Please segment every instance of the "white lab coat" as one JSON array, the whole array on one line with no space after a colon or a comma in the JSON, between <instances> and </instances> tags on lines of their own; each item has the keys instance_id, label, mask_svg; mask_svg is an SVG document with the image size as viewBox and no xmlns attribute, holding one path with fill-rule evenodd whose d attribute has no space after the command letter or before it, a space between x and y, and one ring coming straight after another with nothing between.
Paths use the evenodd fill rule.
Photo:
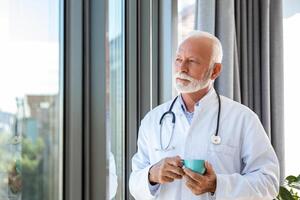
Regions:
<instances>
[{"instance_id":1,"label":"white lab coat","mask_svg":"<svg viewBox=\"0 0 300 200\"><path fill-rule=\"evenodd\" d=\"M221 144L216 145L211 143L211 136L215 133L216 129L218 108L218 100L214 89L212 89L203 97L195 108L193 119L191 125L189 124L178 100L174 103L173 111L176 116L176 121L174 135L171 144L175 149L167 152L157 151L155 149L160 148L159 121L163 113L169 109L171 101L163 104L150 111L143 119L139 130L138 143L138 150L132 159L132 172L130 176L129 185L131 194L138 200L158 199L165 200L191 200L195 199L200 200L212 199L223 200L262 200L275 198L278 192L279 186L279 165L277 157L263 128L256 114L246 107L225 97L221 96L222 111L221 109L219 136L221 137ZM177 155L184 159L205 159L211 163L217 175L217 187L214 196L208 193L196 196L186 187L184 179L173 181L175 182L159 185L157 190L151 191L148 179L148 172L150 167L162 159L166 157L176 156ZM171 134L171 117L167 120L162 132L163 143L165 147Z\"/></svg>"}]
</instances>

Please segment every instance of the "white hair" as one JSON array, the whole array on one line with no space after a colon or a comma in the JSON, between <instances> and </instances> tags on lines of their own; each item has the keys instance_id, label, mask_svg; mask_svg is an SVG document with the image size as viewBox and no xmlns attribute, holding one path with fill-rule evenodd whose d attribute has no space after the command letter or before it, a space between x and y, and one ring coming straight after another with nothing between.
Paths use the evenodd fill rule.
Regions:
<instances>
[{"instance_id":1,"label":"white hair","mask_svg":"<svg viewBox=\"0 0 300 200\"><path fill-rule=\"evenodd\" d=\"M187 35L180 44L179 46L186 40L190 38L198 38L203 37L211 39L213 43L213 47L212 54L211 62L210 62L212 66L216 63L221 63L222 61L223 53L222 49L222 45L218 38L211 34L207 32L201 31L193 31Z\"/></svg>"}]
</instances>

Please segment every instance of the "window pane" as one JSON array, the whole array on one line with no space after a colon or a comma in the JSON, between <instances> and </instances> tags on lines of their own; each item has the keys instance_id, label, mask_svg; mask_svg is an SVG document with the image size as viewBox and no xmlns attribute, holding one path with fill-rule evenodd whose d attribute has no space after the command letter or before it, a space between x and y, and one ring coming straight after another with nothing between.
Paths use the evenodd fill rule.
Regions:
<instances>
[{"instance_id":1,"label":"window pane","mask_svg":"<svg viewBox=\"0 0 300 200\"><path fill-rule=\"evenodd\" d=\"M125 82L124 47L124 0L110 0L109 3L109 65L107 71L107 103L107 134L109 151L109 199L124 199L125 193L124 183L125 177L125 145L124 147L125 139L125 125L124 127L125 120L124 116L125 114L124 110L125 98L124 94L125 88Z\"/></svg>"},{"instance_id":2,"label":"window pane","mask_svg":"<svg viewBox=\"0 0 300 200\"><path fill-rule=\"evenodd\" d=\"M285 136L285 143L286 175L296 175L296 176L300 174L300 161L298 158L298 151L296 150L299 144L300 137L299 134L299 129L298 125L299 121L300 105L300 97L298 80L300 72L298 54L299 54L300 40L299 36L300 34L300 2L298 1L287 0L283 2L283 12L284 16L283 23L284 45L284 96Z\"/></svg>"},{"instance_id":3,"label":"window pane","mask_svg":"<svg viewBox=\"0 0 300 200\"><path fill-rule=\"evenodd\" d=\"M62 115L62 94L60 82L60 45L59 36L60 4L59 0L0 0L0 7L0 92L0 200L48 200L61 199L62 191Z\"/></svg>"},{"instance_id":4,"label":"window pane","mask_svg":"<svg viewBox=\"0 0 300 200\"><path fill-rule=\"evenodd\" d=\"M194 30L195 26L195 0L178 0L178 44L192 31Z\"/></svg>"}]
</instances>

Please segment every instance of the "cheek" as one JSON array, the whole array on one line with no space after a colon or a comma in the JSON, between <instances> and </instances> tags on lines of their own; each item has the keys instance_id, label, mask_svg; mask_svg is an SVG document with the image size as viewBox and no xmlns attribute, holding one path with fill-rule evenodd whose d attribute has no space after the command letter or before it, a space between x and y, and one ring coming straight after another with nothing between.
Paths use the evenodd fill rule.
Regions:
<instances>
[{"instance_id":1,"label":"cheek","mask_svg":"<svg viewBox=\"0 0 300 200\"><path fill-rule=\"evenodd\" d=\"M181 67L178 67L175 63L173 66L174 73L175 71L176 73L181 71L180 68Z\"/></svg>"},{"instance_id":2,"label":"cheek","mask_svg":"<svg viewBox=\"0 0 300 200\"><path fill-rule=\"evenodd\" d=\"M190 70L188 74L193 78L197 80L202 80L204 76L203 70L195 69L191 70Z\"/></svg>"}]
</instances>

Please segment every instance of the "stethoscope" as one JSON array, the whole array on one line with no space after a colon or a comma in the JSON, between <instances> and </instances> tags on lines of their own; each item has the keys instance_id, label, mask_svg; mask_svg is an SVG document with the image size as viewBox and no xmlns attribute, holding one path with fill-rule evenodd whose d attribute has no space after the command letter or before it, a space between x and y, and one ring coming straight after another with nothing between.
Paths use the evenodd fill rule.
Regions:
<instances>
[{"instance_id":1,"label":"stethoscope","mask_svg":"<svg viewBox=\"0 0 300 200\"><path fill-rule=\"evenodd\" d=\"M164 113L163 114L161 117L159 121L160 129L160 149L154 149L157 151L169 151L174 149L176 147L172 146L170 148L170 146L174 133L176 118L175 114L172 110L175 103L178 97L178 95L172 102L168 111ZM162 140L162 131L163 121L167 115L171 115L172 117L172 129L170 138L168 143L166 147L163 147ZM216 130L215 134L211 136L211 142L216 145L220 144L221 142L221 137L218 135L219 131L219 126L221 107L221 103L220 96L217 91L216 92L218 99L218 110L217 123Z\"/></svg>"}]
</instances>

